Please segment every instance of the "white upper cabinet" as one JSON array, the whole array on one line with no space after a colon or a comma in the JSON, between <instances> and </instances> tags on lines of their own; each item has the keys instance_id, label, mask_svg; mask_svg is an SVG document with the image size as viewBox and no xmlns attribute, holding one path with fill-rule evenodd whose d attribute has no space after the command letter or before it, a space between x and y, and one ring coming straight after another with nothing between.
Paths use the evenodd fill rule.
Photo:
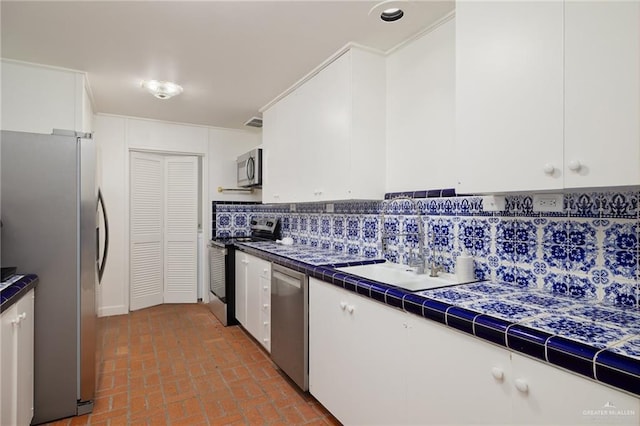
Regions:
<instances>
[{"instance_id":1,"label":"white upper cabinet","mask_svg":"<svg viewBox=\"0 0 640 426\"><path fill-rule=\"evenodd\" d=\"M385 175L384 151L385 145L385 64L382 56L358 49L353 47L264 112L263 145L265 158L263 192L263 202L303 202L350 199L379 199L384 195Z\"/></svg>"},{"instance_id":2,"label":"white upper cabinet","mask_svg":"<svg viewBox=\"0 0 640 426\"><path fill-rule=\"evenodd\" d=\"M474 193L550 189L562 188L563 136L563 47L563 5L560 1L538 2L485 2L457 1L456 6L456 139L459 183L458 192Z\"/></svg>"},{"instance_id":3,"label":"white upper cabinet","mask_svg":"<svg viewBox=\"0 0 640 426\"><path fill-rule=\"evenodd\" d=\"M474 193L527 191L635 185L640 184L640 131L637 124L640 113L640 15L638 2L576 2L555 0L543 2L484 2L458 1L456 7L456 80L458 192Z\"/></svg>"},{"instance_id":4,"label":"white upper cabinet","mask_svg":"<svg viewBox=\"0 0 640 426\"><path fill-rule=\"evenodd\" d=\"M640 74L640 1L577 2L565 2L565 186L573 188L640 184Z\"/></svg>"},{"instance_id":5,"label":"white upper cabinet","mask_svg":"<svg viewBox=\"0 0 640 426\"><path fill-rule=\"evenodd\" d=\"M54 129L58 129L91 132L92 120L92 114L91 104L88 92L88 84L84 73L26 63L7 60L2 60L1 90L2 116L1 126L3 130L7 130L47 134L51 134Z\"/></svg>"}]
</instances>

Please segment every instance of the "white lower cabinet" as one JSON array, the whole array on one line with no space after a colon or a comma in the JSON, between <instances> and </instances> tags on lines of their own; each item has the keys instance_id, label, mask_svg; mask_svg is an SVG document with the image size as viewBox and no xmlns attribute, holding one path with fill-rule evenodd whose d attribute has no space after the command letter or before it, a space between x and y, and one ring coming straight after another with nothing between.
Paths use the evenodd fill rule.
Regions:
<instances>
[{"instance_id":1,"label":"white lower cabinet","mask_svg":"<svg viewBox=\"0 0 640 426\"><path fill-rule=\"evenodd\" d=\"M255 256L237 250L236 255L236 318L254 338L270 352L270 297L271 263Z\"/></svg>"},{"instance_id":2,"label":"white lower cabinet","mask_svg":"<svg viewBox=\"0 0 640 426\"><path fill-rule=\"evenodd\" d=\"M406 367L407 347L407 314L366 298L354 294L310 277L309 285L309 390L330 412L344 424L389 425L406 423L405 410L405 374L398 373Z\"/></svg>"},{"instance_id":3,"label":"white lower cabinet","mask_svg":"<svg viewBox=\"0 0 640 426\"><path fill-rule=\"evenodd\" d=\"M33 415L33 401L34 387L33 382L34 364L33 360L34 346L34 290L31 290L0 316L1 355L0 360L0 425L30 425Z\"/></svg>"},{"instance_id":4,"label":"white lower cabinet","mask_svg":"<svg viewBox=\"0 0 640 426\"><path fill-rule=\"evenodd\" d=\"M510 358L507 350L479 340L443 325L419 318L412 318L409 333L409 358L407 363L411 370L407 377L407 411L409 424L449 424L453 425L476 424L511 424L510 398L513 391L505 379L510 368Z\"/></svg>"},{"instance_id":5,"label":"white lower cabinet","mask_svg":"<svg viewBox=\"0 0 640 426\"><path fill-rule=\"evenodd\" d=\"M516 353L511 353L511 377L508 385L513 386L512 407L513 418L511 424L546 424L563 425L596 424L640 425L640 399L565 371L550 367L544 364Z\"/></svg>"},{"instance_id":6,"label":"white lower cabinet","mask_svg":"<svg viewBox=\"0 0 640 426\"><path fill-rule=\"evenodd\" d=\"M640 425L640 399L628 394L508 350L438 323L414 316L315 279L311 278L309 285L309 382L311 394L345 425L400 424L418 425L507 424L565 425L588 424L611 424Z\"/></svg>"}]
</instances>

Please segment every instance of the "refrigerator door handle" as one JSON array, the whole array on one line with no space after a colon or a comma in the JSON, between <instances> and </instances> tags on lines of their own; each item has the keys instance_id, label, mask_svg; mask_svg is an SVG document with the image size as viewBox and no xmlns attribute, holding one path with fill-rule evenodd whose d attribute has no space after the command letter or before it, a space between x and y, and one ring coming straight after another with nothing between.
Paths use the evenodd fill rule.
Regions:
<instances>
[{"instance_id":1,"label":"refrigerator door handle","mask_svg":"<svg viewBox=\"0 0 640 426\"><path fill-rule=\"evenodd\" d=\"M105 228L105 235L103 255L101 261L97 260L98 264L98 283L100 284L103 274L105 269L108 251L109 243L109 227L107 214L105 205L103 197L100 189L98 189L98 199L99 207L101 207Z\"/></svg>"}]
</instances>

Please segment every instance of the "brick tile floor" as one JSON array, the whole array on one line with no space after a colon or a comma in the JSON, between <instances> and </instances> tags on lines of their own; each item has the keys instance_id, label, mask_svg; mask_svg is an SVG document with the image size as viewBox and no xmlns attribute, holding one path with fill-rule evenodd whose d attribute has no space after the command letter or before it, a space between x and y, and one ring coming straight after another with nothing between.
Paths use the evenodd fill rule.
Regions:
<instances>
[{"instance_id":1,"label":"brick tile floor","mask_svg":"<svg viewBox=\"0 0 640 426\"><path fill-rule=\"evenodd\" d=\"M51 425L112 425L291 425L295 424L316 425L340 425L311 395L302 393L283 376L264 351L239 326L223 327L203 304L173 304L154 307L124 315L98 319L102 345L99 340L98 357L97 390L93 412L88 415L64 419Z\"/></svg>"}]
</instances>

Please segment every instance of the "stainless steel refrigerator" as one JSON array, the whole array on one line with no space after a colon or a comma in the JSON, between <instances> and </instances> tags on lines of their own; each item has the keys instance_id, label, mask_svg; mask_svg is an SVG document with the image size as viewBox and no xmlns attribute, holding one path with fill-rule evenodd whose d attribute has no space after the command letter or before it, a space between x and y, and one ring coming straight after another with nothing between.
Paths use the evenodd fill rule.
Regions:
<instances>
[{"instance_id":1,"label":"stainless steel refrigerator","mask_svg":"<svg viewBox=\"0 0 640 426\"><path fill-rule=\"evenodd\" d=\"M34 416L31 424L39 424L66 417L92 412L96 383L96 304L95 293L100 267L104 268L105 252L99 263L98 248L99 232L97 224L98 193L95 182L96 152L95 143L88 134L57 130L51 135L2 131L0 142L1 167L0 171L1 187L0 200L1 218L1 262L3 266L16 266L19 273L36 273L39 277L35 299L34 384Z\"/></svg>"}]
</instances>

